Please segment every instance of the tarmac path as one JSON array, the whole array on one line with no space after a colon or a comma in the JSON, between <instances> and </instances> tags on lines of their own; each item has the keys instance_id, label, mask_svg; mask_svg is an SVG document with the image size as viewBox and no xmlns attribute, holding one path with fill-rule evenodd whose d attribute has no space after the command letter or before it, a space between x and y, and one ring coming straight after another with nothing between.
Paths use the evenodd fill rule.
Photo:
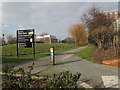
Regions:
<instances>
[{"instance_id":1,"label":"tarmac path","mask_svg":"<svg viewBox=\"0 0 120 90\"><path fill-rule=\"evenodd\" d=\"M26 70L28 70L28 66L31 65L32 65L33 61L35 64L34 69L32 72L32 73L37 74L44 76L46 75L50 75L54 73L58 73L62 71L68 70L73 73L80 72L81 72L82 75L81 76L80 80L84 82L85 82L91 86L95 88L103 88L108 86L105 86L111 82L109 80L106 85L106 82L104 82L105 78L103 77L107 76L109 79L109 76L113 76L118 77L118 68L110 66L103 65L89 62L89 61L82 59L79 57L75 55L73 55L81 50L85 49L88 46L83 46L85 47L82 47L68 51L55 55L55 57L56 65L51 65L50 58L50 56L42 58L32 61L28 62L22 63L19 65L14 68L16 68L21 67L25 69ZM114 84L116 84L115 82Z\"/></svg>"}]
</instances>

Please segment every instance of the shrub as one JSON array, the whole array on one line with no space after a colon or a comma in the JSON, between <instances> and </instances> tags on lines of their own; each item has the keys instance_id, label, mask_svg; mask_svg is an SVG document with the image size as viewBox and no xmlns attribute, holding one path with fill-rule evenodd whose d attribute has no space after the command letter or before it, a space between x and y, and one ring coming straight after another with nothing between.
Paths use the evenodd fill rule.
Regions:
<instances>
[{"instance_id":1,"label":"shrub","mask_svg":"<svg viewBox=\"0 0 120 90\"><path fill-rule=\"evenodd\" d=\"M69 88L72 87L73 88L77 87L75 84L78 80L80 78L81 74L77 72L75 75L74 75L68 71L64 71L66 72L60 72L59 74L55 74L51 75L48 79L49 80L48 83L48 87L51 88L67 88L65 87Z\"/></svg>"},{"instance_id":2,"label":"shrub","mask_svg":"<svg viewBox=\"0 0 120 90\"><path fill-rule=\"evenodd\" d=\"M61 72L58 74L54 74L50 76L44 77L46 78L38 79L33 79L32 76L39 77L39 75L34 74L36 75L31 74L32 69L33 71L34 62L31 66L27 66L29 67L29 70L25 72L26 71L22 68L16 69L16 71L12 65L12 67L8 67L7 65L3 67L3 74L2 78L3 76L2 88L16 88L14 89L18 88L16 89L23 88L41 88L41 87L45 89L58 88L77 88L76 83L80 77L81 75L82 74L77 72L75 75L74 75L68 71Z\"/></svg>"},{"instance_id":3,"label":"shrub","mask_svg":"<svg viewBox=\"0 0 120 90\"><path fill-rule=\"evenodd\" d=\"M29 67L29 71L24 72L26 71L22 68L21 68L14 70L14 68L12 67L4 66L3 69L3 74L4 72L3 77L4 77L3 80L2 87L5 88L30 88L31 84L30 82L31 82L33 74L32 76L31 71L33 70L34 62L32 66L27 66ZM21 76L16 76L19 74Z\"/></svg>"}]
</instances>

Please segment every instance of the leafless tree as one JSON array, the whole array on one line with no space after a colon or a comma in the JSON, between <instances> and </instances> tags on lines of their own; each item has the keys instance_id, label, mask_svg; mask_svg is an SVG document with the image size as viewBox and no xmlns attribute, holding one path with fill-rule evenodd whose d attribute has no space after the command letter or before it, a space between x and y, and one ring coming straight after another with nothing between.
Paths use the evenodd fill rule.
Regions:
<instances>
[{"instance_id":1,"label":"leafless tree","mask_svg":"<svg viewBox=\"0 0 120 90\"><path fill-rule=\"evenodd\" d=\"M68 37L64 39L61 41L64 43L74 43L74 41L72 37Z\"/></svg>"},{"instance_id":2,"label":"leafless tree","mask_svg":"<svg viewBox=\"0 0 120 90\"><path fill-rule=\"evenodd\" d=\"M40 36L49 35L48 33L44 32L40 34Z\"/></svg>"},{"instance_id":3,"label":"leafless tree","mask_svg":"<svg viewBox=\"0 0 120 90\"><path fill-rule=\"evenodd\" d=\"M11 44L16 43L17 39L16 41L16 38L10 35L10 36L7 37L8 42L6 43Z\"/></svg>"},{"instance_id":4,"label":"leafless tree","mask_svg":"<svg viewBox=\"0 0 120 90\"><path fill-rule=\"evenodd\" d=\"M112 25L113 21L113 19L109 17L108 17L103 13L104 12L99 9L101 8L98 8L94 6L92 7L86 11L83 15L81 19L83 23L83 25L87 28L88 28L89 33L93 32L92 31L97 29L102 26L108 27Z\"/></svg>"},{"instance_id":5,"label":"leafless tree","mask_svg":"<svg viewBox=\"0 0 120 90\"><path fill-rule=\"evenodd\" d=\"M114 19L105 15L103 12L103 11L100 10L100 8L98 8L94 6L92 7L89 9L88 9L86 13L84 13L81 19L84 25L88 30L89 35L91 35L98 45L99 47L104 49L104 50L108 48L109 48L109 47L114 45L114 40L117 34L117 30L114 28L113 23Z\"/></svg>"}]
</instances>

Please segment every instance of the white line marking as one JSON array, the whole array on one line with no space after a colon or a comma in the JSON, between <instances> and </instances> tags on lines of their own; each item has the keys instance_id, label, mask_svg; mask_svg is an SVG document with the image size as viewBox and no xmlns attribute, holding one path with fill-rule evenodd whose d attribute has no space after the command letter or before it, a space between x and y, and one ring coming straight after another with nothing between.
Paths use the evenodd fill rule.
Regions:
<instances>
[{"instance_id":1,"label":"white line marking","mask_svg":"<svg viewBox=\"0 0 120 90\"><path fill-rule=\"evenodd\" d=\"M81 81L78 81L77 84L85 88L93 88L93 87L86 83Z\"/></svg>"},{"instance_id":2,"label":"white line marking","mask_svg":"<svg viewBox=\"0 0 120 90\"><path fill-rule=\"evenodd\" d=\"M118 88L119 87L118 80L118 76L102 76L102 78L105 88Z\"/></svg>"}]
</instances>

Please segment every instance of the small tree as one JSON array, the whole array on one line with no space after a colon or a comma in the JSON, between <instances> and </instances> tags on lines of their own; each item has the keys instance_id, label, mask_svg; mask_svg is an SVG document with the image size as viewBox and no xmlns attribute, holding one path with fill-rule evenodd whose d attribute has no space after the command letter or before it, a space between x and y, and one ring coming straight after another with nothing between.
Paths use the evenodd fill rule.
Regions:
<instances>
[{"instance_id":1,"label":"small tree","mask_svg":"<svg viewBox=\"0 0 120 90\"><path fill-rule=\"evenodd\" d=\"M75 24L69 28L69 32L73 39L76 44L83 44L88 43L88 39L87 34L82 24Z\"/></svg>"}]
</instances>

